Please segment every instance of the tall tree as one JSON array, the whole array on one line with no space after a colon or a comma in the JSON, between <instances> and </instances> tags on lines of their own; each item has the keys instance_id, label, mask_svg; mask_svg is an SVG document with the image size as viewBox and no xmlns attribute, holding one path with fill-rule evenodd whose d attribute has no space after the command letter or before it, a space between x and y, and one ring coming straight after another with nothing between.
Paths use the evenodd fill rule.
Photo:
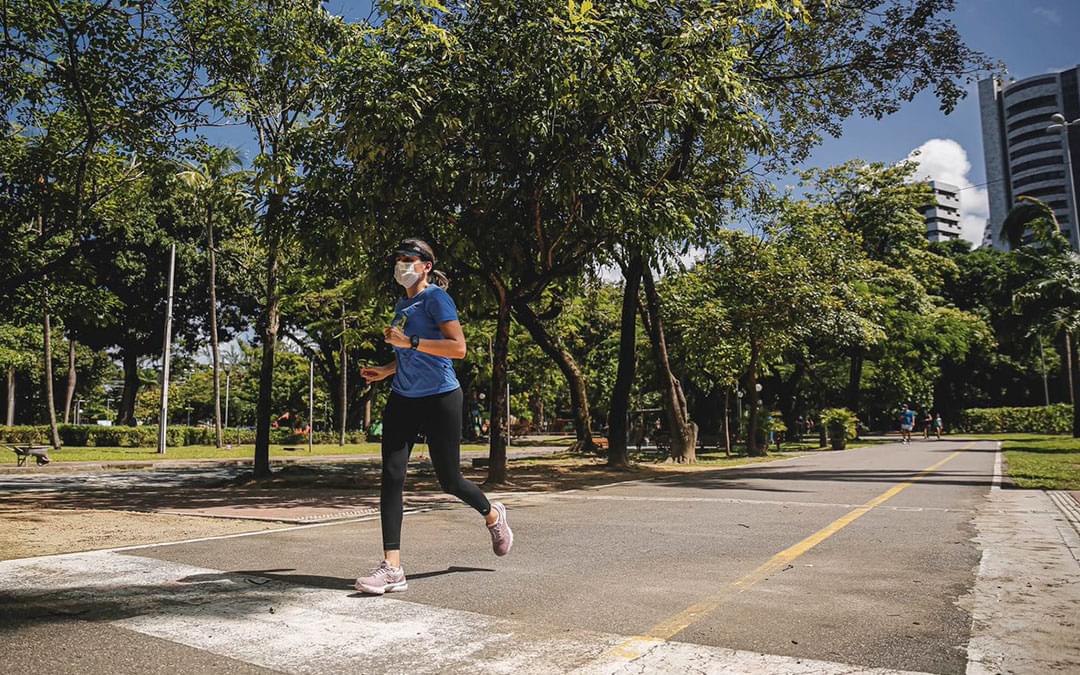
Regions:
<instances>
[{"instance_id":1,"label":"tall tree","mask_svg":"<svg viewBox=\"0 0 1080 675\"><path fill-rule=\"evenodd\" d=\"M256 174L254 193L259 205L258 231L266 252L264 294L257 324L262 350L254 464L256 478L270 476L269 449L274 364L281 321L281 282L283 259L288 243L296 234L298 224L290 213L290 201L306 169L293 160L296 147L319 108L319 93L329 79L331 59L345 35L342 19L330 15L321 5L304 0L290 0L268 3L255 0L194 0L183 6L182 18L185 34L196 52L196 59L206 73L205 92L228 117L247 126L257 138L259 153L254 162Z\"/></svg>"},{"instance_id":2,"label":"tall tree","mask_svg":"<svg viewBox=\"0 0 1080 675\"><path fill-rule=\"evenodd\" d=\"M0 299L8 299L26 283L51 277L72 264L105 223L96 212L104 199L138 173L135 162L128 171L111 171L112 153L158 154L174 143L176 130L194 118L198 100L190 94L194 72L183 45L175 41L174 5L160 0L132 3L121 0L5 3L0 16L0 107L7 122L0 131L0 139L20 138L33 140L23 170L5 174L9 180L44 181L49 188L40 194L51 199L40 229L31 236L7 219L0 219L0 247L11 254L9 264L0 269Z\"/></svg>"},{"instance_id":3,"label":"tall tree","mask_svg":"<svg viewBox=\"0 0 1080 675\"><path fill-rule=\"evenodd\" d=\"M215 437L216 447L222 447L221 382L221 366L219 344L217 286L217 250L215 240L215 222L223 217L227 218L243 206L248 194L245 190L248 172L232 170L239 162L239 153L233 148L210 148L206 158L199 165L190 166L176 175L195 200L205 220L206 252L208 260L209 330L213 373L212 378Z\"/></svg>"}]
</instances>

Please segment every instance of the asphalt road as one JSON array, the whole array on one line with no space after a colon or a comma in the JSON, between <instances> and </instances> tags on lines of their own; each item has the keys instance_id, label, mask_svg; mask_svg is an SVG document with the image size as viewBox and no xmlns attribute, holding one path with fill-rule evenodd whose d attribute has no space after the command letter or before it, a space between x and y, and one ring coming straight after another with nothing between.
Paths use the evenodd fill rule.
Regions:
<instances>
[{"instance_id":1,"label":"asphalt road","mask_svg":"<svg viewBox=\"0 0 1080 675\"><path fill-rule=\"evenodd\" d=\"M378 520L293 529L234 538L142 548L104 558L35 562L0 570L7 581L0 581L0 658L17 672L121 672L120 661L102 667L102 649L112 645L135 664L187 664L186 671L251 672L258 664L276 670L316 672L332 668L326 650L301 662L249 652L249 642L268 631L266 620L236 610L208 609L226 601L226 594L192 595L196 586L226 581L250 611L274 600L288 607L357 608L369 623L357 629L358 615L307 620L272 629L305 635L291 650L333 634L353 643L350 661L383 623L413 628L401 612L413 612L417 638L436 644L450 622L473 626L482 634L454 633L460 641L481 640L493 631L544 643L548 662L584 668L596 655L565 640L602 644L606 662L631 661L665 641L705 663L725 650L790 657L789 664L817 661L868 668L964 673L972 618L960 607L973 582L981 553L972 540L971 516L992 482L996 444L945 440L817 454L748 468L694 474L564 493L510 497L507 502L516 539L511 556L495 559L478 516L463 506L407 515L402 550L410 589L389 599L357 598L349 589L354 576L380 559ZM403 664L405 643L397 638L379 646L380 661L363 661L371 668ZM107 581L88 580L106 564L118 566ZM121 579L165 579L150 590ZM188 609L201 606L214 617L186 620ZM804 672L793 666L761 665L762 671ZM194 569L222 571L225 575L185 573Z\"/></svg>"}]
</instances>

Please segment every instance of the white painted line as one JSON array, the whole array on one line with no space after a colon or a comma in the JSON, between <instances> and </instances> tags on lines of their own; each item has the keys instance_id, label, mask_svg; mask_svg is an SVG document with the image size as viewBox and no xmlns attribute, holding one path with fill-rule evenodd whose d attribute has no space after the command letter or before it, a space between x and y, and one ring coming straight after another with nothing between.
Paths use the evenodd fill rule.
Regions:
<instances>
[{"instance_id":1,"label":"white painted line","mask_svg":"<svg viewBox=\"0 0 1080 675\"><path fill-rule=\"evenodd\" d=\"M558 500L613 501L691 503L713 503L759 505L797 506L835 508L856 508L865 505L861 503L842 503L731 498L715 497L675 497L624 495L599 495L579 493L555 493L548 495L549 499ZM889 510L909 512L948 512L954 510L941 507L920 507L900 506L886 507L882 506L879 510Z\"/></svg>"},{"instance_id":2,"label":"white painted line","mask_svg":"<svg viewBox=\"0 0 1080 675\"><path fill-rule=\"evenodd\" d=\"M77 613L105 605L122 617L110 625L233 659L287 673L367 672L440 673L445 671L488 673L680 673L703 670L712 673L799 675L866 673L882 675L888 671L831 662L651 639L646 652L631 664L609 656L612 648L628 639L622 635L539 625L464 611L409 602L395 597L359 597L348 588L337 590L307 587L273 579L255 584L242 575L142 557L109 553L69 554L44 561L10 561L0 564L0 592L13 604L38 602L47 593L49 606L57 611Z\"/></svg>"},{"instance_id":3,"label":"white painted line","mask_svg":"<svg viewBox=\"0 0 1080 675\"><path fill-rule=\"evenodd\" d=\"M997 441L997 450L995 454L994 470L991 488L992 491L1001 490L1002 472L1002 441Z\"/></svg>"}]
</instances>

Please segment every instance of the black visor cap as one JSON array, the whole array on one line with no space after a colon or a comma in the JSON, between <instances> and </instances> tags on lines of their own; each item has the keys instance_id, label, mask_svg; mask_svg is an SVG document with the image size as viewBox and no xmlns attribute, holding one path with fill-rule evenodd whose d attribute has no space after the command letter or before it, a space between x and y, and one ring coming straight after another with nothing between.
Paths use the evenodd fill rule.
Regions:
<instances>
[{"instance_id":1,"label":"black visor cap","mask_svg":"<svg viewBox=\"0 0 1080 675\"><path fill-rule=\"evenodd\" d=\"M431 256L418 248L411 247L407 245L401 246L394 252L393 257L395 259L400 256L412 256L417 257L426 262L433 262Z\"/></svg>"}]
</instances>

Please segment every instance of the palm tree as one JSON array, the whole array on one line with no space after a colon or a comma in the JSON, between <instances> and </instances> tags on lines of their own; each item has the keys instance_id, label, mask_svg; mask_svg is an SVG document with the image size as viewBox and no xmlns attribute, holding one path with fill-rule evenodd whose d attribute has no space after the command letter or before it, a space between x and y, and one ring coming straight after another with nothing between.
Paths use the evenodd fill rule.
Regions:
<instances>
[{"instance_id":1,"label":"palm tree","mask_svg":"<svg viewBox=\"0 0 1080 675\"><path fill-rule=\"evenodd\" d=\"M216 277L216 253L214 233L214 222L221 214L230 210L247 198L247 194L243 189L250 172L240 170L229 171L240 163L239 153L233 148L211 148L205 160L199 165L190 165L176 176L204 213L206 230L209 271L210 336L213 372L213 392L216 447L221 448L223 444L220 374L221 366L217 320Z\"/></svg>"}]
</instances>

